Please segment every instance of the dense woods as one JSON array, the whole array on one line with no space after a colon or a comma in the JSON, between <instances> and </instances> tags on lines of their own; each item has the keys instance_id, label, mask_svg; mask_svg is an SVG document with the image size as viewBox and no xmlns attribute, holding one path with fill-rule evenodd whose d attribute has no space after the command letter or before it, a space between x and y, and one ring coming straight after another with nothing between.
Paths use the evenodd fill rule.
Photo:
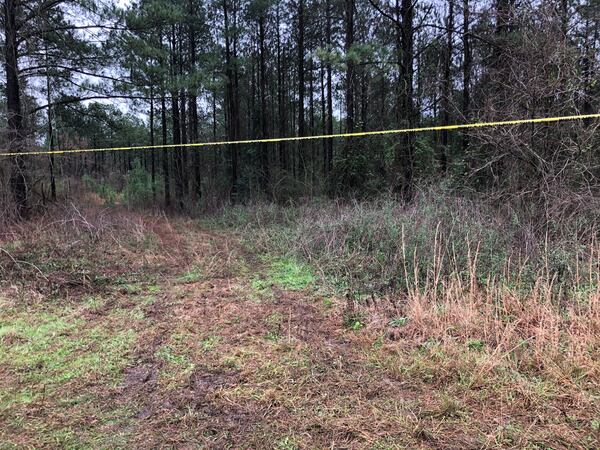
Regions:
<instances>
[{"instance_id":1,"label":"dense woods","mask_svg":"<svg viewBox=\"0 0 600 450\"><path fill-rule=\"evenodd\" d=\"M4 83L2 148L6 151L174 144L170 149L91 153L51 157L19 157L2 160L2 205L5 213L26 215L32 208L69 192L71 181L85 177L118 188L126 174L137 174L145 181L148 201L179 209L208 208L261 196L278 201L310 195L367 195L390 190L410 202L417 186L443 181L444 187L489 193L500 205L508 201L539 218L567 217L578 209L597 205L600 170L596 121L585 121L482 129L472 132L443 132L186 149L176 145L205 141L297 136L598 112L599 3L592 0L471 1L467 0L145 0L115 3L59 0L5 0L3 6Z\"/></svg>"}]
</instances>

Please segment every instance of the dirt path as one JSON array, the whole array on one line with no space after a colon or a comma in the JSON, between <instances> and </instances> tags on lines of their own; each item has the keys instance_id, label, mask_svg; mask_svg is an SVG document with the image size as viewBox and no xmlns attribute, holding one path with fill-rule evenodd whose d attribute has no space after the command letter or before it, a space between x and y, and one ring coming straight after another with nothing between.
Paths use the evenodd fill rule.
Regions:
<instances>
[{"instance_id":1,"label":"dirt path","mask_svg":"<svg viewBox=\"0 0 600 450\"><path fill-rule=\"evenodd\" d=\"M399 381L391 378L370 361L373 340L344 328L340 305L324 298L311 283L299 290L288 290L269 278L269 262L247 252L234 237L200 231L190 232L185 227L185 254L194 255L191 274L162 281L164 294L145 311L146 322L136 342L134 362L125 371L126 375L115 400L135 409L134 419L130 424L131 446L151 446L234 448L366 448L382 443L409 442L399 422L410 425L411 408L415 406L415 395Z\"/></svg>"}]
</instances>

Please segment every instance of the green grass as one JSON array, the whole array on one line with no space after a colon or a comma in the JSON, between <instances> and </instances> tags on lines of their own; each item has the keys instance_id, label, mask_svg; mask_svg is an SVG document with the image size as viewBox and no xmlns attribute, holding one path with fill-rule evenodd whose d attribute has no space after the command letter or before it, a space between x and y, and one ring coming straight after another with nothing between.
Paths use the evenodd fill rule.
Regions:
<instances>
[{"instance_id":1,"label":"green grass","mask_svg":"<svg viewBox=\"0 0 600 450\"><path fill-rule=\"evenodd\" d=\"M0 323L0 339L4 342L0 349L0 363L18 375L20 382L28 384L28 388L1 392L0 397L0 404L4 409L15 403L28 403L41 394L48 395L60 386L74 379L100 377L114 381L127 360L129 349L136 334L131 330L120 331L108 330L100 326L87 326L83 320L42 312L33 314L26 312L18 314L3 314Z\"/></svg>"},{"instance_id":2,"label":"green grass","mask_svg":"<svg viewBox=\"0 0 600 450\"><path fill-rule=\"evenodd\" d=\"M191 364L191 362L188 356L180 352L176 349L169 345L162 345L156 352L156 356L166 362L179 366L187 366Z\"/></svg>"},{"instance_id":3,"label":"green grass","mask_svg":"<svg viewBox=\"0 0 600 450\"><path fill-rule=\"evenodd\" d=\"M365 318L363 314L357 313L352 314L345 314L343 319L344 327L350 330L357 331L363 328L365 324Z\"/></svg>"},{"instance_id":4,"label":"green grass","mask_svg":"<svg viewBox=\"0 0 600 450\"><path fill-rule=\"evenodd\" d=\"M300 448L293 437L291 436L287 436L275 442L275 444L274 448L278 450L296 450Z\"/></svg>"},{"instance_id":5,"label":"green grass","mask_svg":"<svg viewBox=\"0 0 600 450\"><path fill-rule=\"evenodd\" d=\"M199 282L203 279L204 275L200 267L194 266L188 271L177 278L177 281L182 284L186 284Z\"/></svg>"},{"instance_id":6,"label":"green grass","mask_svg":"<svg viewBox=\"0 0 600 450\"><path fill-rule=\"evenodd\" d=\"M196 363L192 359L193 355L191 355L192 348L187 346L186 342L181 341L163 345L157 349L155 354L158 359L164 361L159 374L159 382L166 390L177 389L189 382L189 377L196 367Z\"/></svg>"},{"instance_id":7,"label":"green grass","mask_svg":"<svg viewBox=\"0 0 600 450\"><path fill-rule=\"evenodd\" d=\"M391 319L390 318L389 325L390 327L395 328L399 328L404 326L408 324L409 320L409 318L405 317L396 317Z\"/></svg>"},{"instance_id":8,"label":"green grass","mask_svg":"<svg viewBox=\"0 0 600 450\"><path fill-rule=\"evenodd\" d=\"M36 310L0 305L0 372L4 386L0 390L0 417L8 418L3 424L9 428L0 431L0 448L22 448L20 434L34 440L35 445L47 448L109 448L122 447L126 440L125 431L108 436L101 430L104 424L124 421L128 416L116 404L106 408L98 404L93 392L95 386L115 387L121 382L123 369L130 363L130 351L136 338L135 331L126 326L126 318L112 312L101 321L87 321L77 313L102 307L106 302L104 298L91 297L84 301L84 310L54 304L46 310ZM29 408L36 409L42 406L56 417L50 421L45 415L30 415ZM94 427L80 426L88 423L92 416L95 421Z\"/></svg>"},{"instance_id":9,"label":"green grass","mask_svg":"<svg viewBox=\"0 0 600 450\"><path fill-rule=\"evenodd\" d=\"M209 336L201 341L200 345L201 345L202 350L206 352L210 351L221 341L221 337L219 336Z\"/></svg>"},{"instance_id":10,"label":"green grass","mask_svg":"<svg viewBox=\"0 0 600 450\"><path fill-rule=\"evenodd\" d=\"M294 291L300 291L315 285L316 279L311 270L307 265L303 264L292 258L277 258L269 261L269 266L264 276L259 278L255 278L253 282L253 287L259 291L267 289L272 286L277 286L284 289Z\"/></svg>"}]
</instances>

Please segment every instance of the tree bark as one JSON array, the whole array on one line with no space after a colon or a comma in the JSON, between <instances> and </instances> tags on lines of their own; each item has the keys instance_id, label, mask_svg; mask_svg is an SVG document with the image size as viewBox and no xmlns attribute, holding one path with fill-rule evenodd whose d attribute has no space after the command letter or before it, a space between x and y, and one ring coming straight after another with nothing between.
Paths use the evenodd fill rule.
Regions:
<instances>
[{"instance_id":1,"label":"tree bark","mask_svg":"<svg viewBox=\"0 0 600 450\"><path fill-rule=\"evenodd\" d=\"M11 152L21 152L23 144L23 120L21 104L21 97L19 79L17 26L16 21L18 0L4 0L4 19L5 37L4 41L5 61L6 85L7 117L9 148ZM27 216L28 210L27 206L28 192L25 162L22 156L16 156L10 171L10 186L18 215L22 217Z\"/></svg>"},{"instance_id":2,"label":"tree bark","mask_svg":"<svg viewBox=\"0 0 600 450\"><path fill-rule=\"evenodd\" d=\"M354 44L354 0L345 0L345 38L346 68L345 92L346 114L346 132L352 134L355 130L355 69L351 54L352 48ZM344 191L349 188L354 188L354 181L356 177L353 161L354 157L353 152L353 139L348 136L345 140L343 150L343 160L344 162L341 177L341 189Z\"/></svg>"},{"instance_id":3,"label":"tree bark","mask_svg":"<svg viewBox=\"0 0 600 450\"><path fill-rule=\"evenodd\" d=\"M153 85L150 88L150 98L151 96L150 105L150 114L149 118L150 136L150 144L154 148L155 143L154 116L154 94ZM155 159L155 154L156 150L153 148L151 150L150 148L151 168L151 177L152 189L153 201L156 197L156 187L155 180L156 176Z\"/></svg>"},{"instance_id":4,"label":"tree bark","mask_svg":"<svg viewBox=\"0 0 600 450\"><path fill-rule=\"evenodd\" d=\"M188 97L189 133L190 142L195 143L198 141L198 127L197 92L195 84L190 90ZM201 150L194 148L192 157L193 161L193 182L192 184L197 201L201 199L202 195L201 164L202 159ZM190 24L188 32L189 48L189 63L191 73L196 73L196 30L194 24ZM193 0L189 0L189 8L190 14L193 18L197 18L197 15Z\"/></svg>"},{"instance_id":5,"label":"tree bark","mask_svg":"<svg viewBox=\"0 0 600 450\"><path fill-rule=\"evenodd\" d=\"M298 50L297 60L298 76L298 136L305 136L305 122L304 109L305 85L304 62L304 51L305 53L304 40L305 25L304 18L304 0L298 0L298 10L297 14L298 20L298 40L297 44ZM301 182L305 181L306 168L305 141L298 141L298 177Z\"/></svg>"},{"instance_id":6,"label":"tree bark","mask_svg":"<svg viewBox=\"0 0 600 450\"><path fill-rule=\"evenodd\" d=\"M284 137L286 132L287 110L285 106L285 64L282 55L280 13L279 4L277 4L276 15L276 23L277 31L276 35L277 57L277 67L278 81L277 85L278 107L278 114L279 118L278 123L278 133L279 137ZM278 145L280 169L284 172L288 170L286 147L286 143L281 141Z\"/></svg>"},{"instance_id":7,"label":"tree bark","mask_svg":"<svg viewBox=\"0 0 600 450\"><path fill-rule=\"evenodd\" d=\"M165 207L169 208L171 204L170 178L169 157L170 153L167 149L163 148L162 155L163 180L164 184L164 193ZM161 118L162 144L167 146L167 126L166 103L164 88L161 92Z\"/></svg>"},{"instance_id":8,"label":"tree bark","mask_svg":"<svg viewBox=\"0 0 600 450\"><path fill-rule=\"evenodd\" d=\"M345 93L346 107L346 131L350 133L354 132L355 114L355 106L354 102L355 98L354 94L355 80L355 72L354 63L350 55L354 41L354 0L345 0L345 14L346 38L345 42L346 62L347 67L346 76L346 89ZM347 140L346 145L346 157L350 149L350 140Z\"/></svg>"},{"instance_id":9,"label":"tree bark","mask_svg":"<svg viewBox=\"0 0 600 450\"><path fill-rule=\"evenodd\" d=\"M261 12L258 22L259 28L259 61L260 107L261 113L259 117L261 138L264 139L268 138L268 128L267 91L267 77L266 60L265 37L265 18L266 12ZM262 192L267 194L269 191L270 176L269 159L269 148L267 143L261 143L260 148L261 169L260 178L260 185Z\"/></svg>"},{"instance_id":10,"label":"tree bark","mask_svg":"<svg viewBox=\"0 0 600 450\"><path fill-rule=\"evenodd\" d=\"M185 202L189 192L189 174L188 153L188 149L186 145L188 142L188 128L186 106L187 108L187 94L186 90L183 86L180 91L180 110L179 114L180 120L180 138L182 146L179 153L180 155L180 162L179 166L180 170L179 175L181 180L183 195L180 200L180 208L184 210ZM183 31L180 27L178 60L178 73L182 80L183 80L186 73L186 65L184 47Z\"/></svg>"},{"instance_id":11,"label":"tree bark","mask_svg":"<svg viewBox=\"0 0 600 450\"><path fill-rule=\"evenodd\" d=\"M233 45L234 49L232 54L230 33L228 1L223 0L224 25L225 43L225 54L226 58L225 65L226 89L227 108L226 109L226 126L229 140L236 140L238 137L238 120L239 122L237 107L238 103L237 92L237 69L232 67L235 63L235 41ZM238 190L238 150L236 145L229 145L230 161L230 172L231 182L230 199L231 203L236 203Z\"/></svg>"},{"instance_id":12,"label":"tree bark","mask_svg":"<svg viewBox=\"0 0 600 450\"><path fill-rule=\"evenodd\" d=\"M330 59L328 58L326 69L327 87L327 126L326 133L330 135L333 134L333 104L332 71L332 65ZM326 37L328 52L331 52L332 48L332 17L330 0L326 0ZM333 167L333 139L327 139L325 173L327 175L331 174Z\"/></svg>"},{"instance_id":13,"label":"tree bark","mask_svg":"<svg viewBox=\"0 0 600 450\"><path fill-rule=\"evenodd\" d=\"M462 112L464 120L468 122L470 117L470 89L472 68L472 59L470 38L469 34L470 24L470 9L469 0L463 0L463 31L462 35L463 45L463 80L462 103ZM469 144L469 136L467 131L462 132L462 147L463 155L466 155Z\"/></svg>"},{"instance_id":14,"label":"tree bark","mask_svg":"<svg viewBox=\"0 0 600 450\"><path fill-rule=\"evenodd\" d=\"M413 91L414 30L414 5L412 0L401 0L396 0L396 39L398 63L400 70L398 108L398 124L399 128L405 127L412 128L415 122ZM401 194L405 201L411 201L413 196L414 137L413 133L403 133L400 139L400 144L397 148L394 159L395 173L395 179L392 187L394 191Z\"/></svg>"},{"instance_id":15,"label":"tree bark","mask_svg":"<svg viewBox=\"0 0 600 450\"><path fill-rule=\"evenodd\" d=\"M49 169L51 193L51 200L56 201L56 191L55 168L55 158L52 153L49 157ZM52 107L48 107L47 113L48 125L48 132L49 150L52 151L55 149L54 140L54 136L52 112ZM51 105L51 87L49 71L46 68L46 79L47 99L47 103ZM45 49L45 62L48 67L48 48L46 44Z\"/></svg>"},{"instance_id":16,"label":"tree bark","mask_svg":"<svg viewBox=\"0 0 600 450\"><path fill-rule=\"evenodd\" d=\"M186 145L188 142L188 129L186 108L187 104L187 97L185 89L181 89L180 94L180 125L181 145L182 143L181 152L180 174L183 190L183 196L181 205L182 209L184 205L184 200L187 196L189 192L189 176L188 153L188 148Z\"/></svg>"},{"instance_id":17,"label":"tree bark","mask_svg":"<svg viewBox=\"0 0 600 450\"><path fill-rule=\"evenodd\" d=\"M181 177L182 169L182 150L180 146L181 142L181 128L178 90L174 87L177 61L176 53L177 49L177 45L175 31L175 27L173 24L171 34L171 100L172 122L172 136L175 152L175 162L174 173L176 177L175 184L177 206L181 207L183 203L184 192L183 181Z\"/></svg>"},{"instance_id":18,"label":"tree bark","mask_svg":"<svg viewBox=\"0 0 600 450\"><path fill-rule=\"evenodd\" d=\"M454 0L448 0L448 12L446 20L446 34L447 32L446 46L444 54L444 73L442 91L442 125L448 125L450 121L451 96L452 88L451 70L452 66L453 42L454 14ZM439 168L441 173L446 174L448 167L448 156L449 150L448 148L449 138L448 130L442 130L440 138L439 159Z\"/></svg>"}]
</instances>

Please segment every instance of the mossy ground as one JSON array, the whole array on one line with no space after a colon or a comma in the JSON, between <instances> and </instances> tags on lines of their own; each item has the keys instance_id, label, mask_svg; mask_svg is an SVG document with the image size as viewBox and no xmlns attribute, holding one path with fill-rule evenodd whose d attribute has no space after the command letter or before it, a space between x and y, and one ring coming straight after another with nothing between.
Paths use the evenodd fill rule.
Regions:
<instances>
[{"instance_id":1,"label":"mossy ground","mask_svg":"<svg viewBox=\"0 0 600 450\"><path fill-rule=\"evenodd\" d=\"M41 238L35 246L24 237L8 248L15 260L26 260L40 269L44 277L28 266L6 271L0 289L0 448L271 448L275 449L338 448L396 449L405 448L598 448L599 440L598 392L582 373L567 386L541 372L507 363L519 354L497 355L483 340L442 340L429 336L398 338L413 320L402 315L377 319L378 309L349 311L347 302L322 289L312 268L292 258L256 256L233 235L200 229L194 222L181 219L168 224L163 219L147 224L144 233L121 248L91 246L60 252L45 247ZM347 317L361 317L361 327L348 324ZM487 370L494 357L499 363Z\"/></svg>"}]
</instances>

